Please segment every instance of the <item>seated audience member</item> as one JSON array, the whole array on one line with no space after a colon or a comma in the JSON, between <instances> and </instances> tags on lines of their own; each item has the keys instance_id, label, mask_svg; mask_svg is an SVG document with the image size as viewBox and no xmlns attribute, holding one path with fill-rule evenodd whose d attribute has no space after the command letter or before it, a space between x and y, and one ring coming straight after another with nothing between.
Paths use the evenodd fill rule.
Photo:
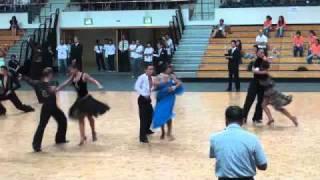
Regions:
<instances>
[{"instance_id":1,"label":"seated audience member","mask_svg":"<svg viewBox=\"0 0 320 180\"><path fill-rule=\"evenodd\" d=\"M244 59L248 59L253 60L257 58L257 55L256 55L258 51L258 47L259 46L255 45L254 44L253 49L251 53L245 53L243 56Z\"/></svg>"},{"instance_id":2,"label":"seated audience member","mask_svg":"<svg viewBox=\"0 0 320 180\"><path fill-rule=\"evenodd\" d=\"M10 28L8 28L12 31L12 35L15 36L17 34L17 30L19 30L19 27L18 22L16 18L16 16L13 16L11 20L9 21L10 25Z\"/></svg>"},{"instance_id":3,"label":"seated audience member","mask_svg":"<svg viewBox=\"0 0 320 180\"><path fill-rule=\"evenodd\" d=\"M269 37L269 33L272 29L272 17L268 15L267 17L266 15L266 20L264 21L263 30L264 35L267 35L265 36Z\"/></svg>"},{"instance_id":4,"label":"seated audience member","mask_svg":"<svg viewBox=\"0 0 320 180\"><path fill-rule=\"evenodd\" d=\"M226 128L221 132L213 134L210 139L210 158L216 158L216 168L215 173L219 180L237 179L246 180L253 180L256 173L256 167L260 170L267 170L267 159L261 144L256 136L242 128L244 118L243 117L243 111L240 107L236 106L231 106L226 109L225 115L226 121Z\"/></svg>"},{"instance_id":5,"label":"seated audience member","mask_svg":"<svg viewBox=\"0 0 320 180\"><path fill-rule=\"evenodd\" d=\"M260 30L259 33L256 38L256 44L258 48L258 49L262 49L266 52L264 53L267 54L268 46L268 38L265 34L264 36L263 30Z\"/></svg>"},{"instance_id":6,"label":"seated audience member","mask_svg":"<svg viewBox=\"0 0 320 180\"><path fill-rule=\"evenodd\" d=\"M315 44L315 43L318 38L315 31L311 30L310 29L309 34L308 40L309 46L310 49L312 45Z\"/></svg>"},{"instance_id":7,"label":"seated audience member","mask_svg":"<svg viewBox=\"0 0 320 180\"><path fill-rule=\"evenodd\" d=\"M297 57L299 55L301 57L303 57L304 49L304 40L303 36L302 36L300 31L297 31L295 36L293 38L293 53L294 57Z\"/></svg>"},{"instance_id":8,"label":"seated audience member","mask_svg":"<svg viewBox=\"0 0 320 180\"><path fill-rule=\"evenodd\" d=\"M312 45L310 50L310 54L307 57L307 62L308 64L312 64L313 63L312 60L315 59L320 60L320 41L318 38L313 45L312 43ZM320 64L320 61L319 62Z\"/></svg>"},{"instance_id":9,"label":"seated audience member","mask_svg":"<svg viewBox=\"0 0 320 180\"><path fill-rule=\"evenodd\" d=\"M279 16L279 18L276 29L277 31L277 32L276 36L279 37L284 37L284 33L286 26L286 22L284 18L284 16Z\"/></svg>"},{"instance_id":10,"label":"seated audience member","mask_svg":"<svg viewBox=\"0 0 320 180\"><path fill-rule=\"evenodd\" d=\"M221 38L226 37L226 31L227 27L224 23L224 19L220 19L219 24L215 26L213 32L212 37L217 38Z\"/></svg>"}]
</instances>

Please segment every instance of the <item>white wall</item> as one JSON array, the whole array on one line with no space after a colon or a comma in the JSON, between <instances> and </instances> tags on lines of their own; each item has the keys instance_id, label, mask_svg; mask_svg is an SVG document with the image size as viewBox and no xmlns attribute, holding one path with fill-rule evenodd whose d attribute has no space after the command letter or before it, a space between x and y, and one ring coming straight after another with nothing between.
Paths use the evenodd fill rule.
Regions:
<instances>
[{"instance_id":1,"label":"white wall","mask_svg":"<svg viewBox=\"0 0 320 180\"><path fill-rule=\"evenodd\" d=\"M102 11L80 12L61 12L60 25L60 29L77 29L84 28L88 29L93 28L133 28L138 27L136 28L157 27L168 27L169 23L172 19L172 16L175 15L175 10L148 10L144 11L142 10L138 11L133 10L129 11ZM143 22L143 18L147 15L152 17L152 24L145 25ZM84 18L93 18L93 25L84 25Z\"/></svg>"},{"instance_id":2,"label":"white wall","mask_svg":"<svg viewBox=\"0 0 320 180\"><path fill-rule=\"evenodd\" d=\"M9 21L11 20L12 16L16 16L19 24L21 28L36 28L40 25L38 24L28 24L28 14L26 13L1 13L0 16L0 29L9 29L10 26Z\"/></svg>"},{"instance_id":3,"label":"white wall","mask_svg":"<svg viewBox=\"0 0 320 180\"><path fill-rule=\"evenodd\" d=\"M215 9L215 19L206 21L189 21L188 16L188 11L184 11L184 17L186 25L210 25L217 24L220 18L223 18L227 24L234 25L251 25L262 24L265 19L265 15L271 15L276 23L278 16L282 15L285 17L288 24L320 24L320 9L319 5L314 7L271 7L263 8L265 7L257 8L219 8Z\"/></svg>"}]
</instances>

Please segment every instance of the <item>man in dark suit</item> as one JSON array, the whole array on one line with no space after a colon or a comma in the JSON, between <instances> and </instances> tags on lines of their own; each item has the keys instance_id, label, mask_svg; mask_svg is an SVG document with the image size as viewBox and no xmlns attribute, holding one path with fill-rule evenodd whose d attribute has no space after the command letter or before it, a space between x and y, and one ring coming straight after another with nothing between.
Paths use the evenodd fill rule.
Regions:
<instances>
[{"instance_id":1,"label":"man in dark suit","mask_svg":"<svg viewBox=\"0 0 320 180\"><path fill-rule=\"evenodd\" d=\"M169 64L169 60L167 50L165 49L163 44L162 43L158 43L157 45L157 49L156 53L157 52L154 56L155 56L154 61L153 63L155 68L156 74L160 74L163 70L165 66Z\"/></svg>"},{"instance_id":2,"label":"man in dark suit","mask_svg":"<svg viewBox=\"0 0 320 180\"><path fill-rule=\"evenodd\" d=\"M16 90L21 87L19 82L16 77L13 76L9 74L8 68L5 66L1 66L0 69L0 84L1 88L0 95L0 115L5 115L6 113L6 109L1 103L2 101L9 100L13 103L16 108L22 111L27 112L33 112L34 110L32 107L27 105L23 104L17 96L15 92L15 90Z\"/></svg>"},{"instance_id":3,"label":"man in dark suit","mask_svg":"<svg viewBox=\"0 0 320 180\"><path fill-rule=\"evenodd\" d=\"M226 58L228 59L228 64L229 78L229 82L228 86L227 91L232 91L232 83L234 80L235 84L237 93L238 92L240 91L240 87L239 70L239 66L241 59L241 55L240 51L236 46L236 42L237 41L233 40L231 42L231 49L228 50L228 54L226 54Z\"/></svg>"},{"instance_id":4,"label":"man in dark suit","mask_svg":"<svg viewBox=\"0 0 320 180\"><path fill-rule=\"evenodd\" d=\"M72 44L71 49L70 58L73 64L74 62L78 67L81 72L82 70L82 57L83 47L80 43L78 39L78 37L74 37L74 44Z\"/></svg>"}]
</instances>

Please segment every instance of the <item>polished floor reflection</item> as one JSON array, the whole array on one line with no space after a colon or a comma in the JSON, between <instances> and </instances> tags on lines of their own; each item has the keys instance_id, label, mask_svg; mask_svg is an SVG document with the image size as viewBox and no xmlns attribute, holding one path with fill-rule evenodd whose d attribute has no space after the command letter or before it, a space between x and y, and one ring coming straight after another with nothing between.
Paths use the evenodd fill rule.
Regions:
<instances>
[{"instance_id":1,"label":"polished floor reflection","mask_svg":"<svg viewBox=\"0 0 320 180\"><path fill-rule=\"evenodd\" d=\"M7 180L208 180L214 179L214 160L208 159L209 137L212 132L216 132L224 128L224 110L229 105L243 105L245 93L186 93L177 99L176 111L177 116L174 122L174 133L177 139L172 142L160 139L158 134L152 135L150 145L143 145L138 142L137 136L139 123L137 113L136 94L132 92L98 92L92 93L95 97L107 103L112 107L111 111L97 120L98 143L89 142L82 147L77 146L79 140L78 123L69 120L68 129L68 138L71 142L64 146L57 146L53 144L56 125L54 121L50 121L46 130L43 143L44 153L36 154L32 152L31 145L32 138L39 118L39 107L33 92L29 91L17 92L23 101L33 104L37 109L36 113L23 114L16 111L10 103L3 103L8 109L8 116L0 118L0 180ZM274 114L276 122L275 127L255 127L249 124L245 127L259 136L265 148L269 162L269 169L265 172L259 172L257 178L263 180L317 180L320 175L320 164L318 160L320 153L320 122L319 117L320 93L293 93L295 101L287 108L299 117L301 127L295 128L288 119L276 112ZM59 96L60 107L66 112L76 96L74 92L61 92ZM87 135L91 135L87 125Z\"/></svg>"}]
</instances>

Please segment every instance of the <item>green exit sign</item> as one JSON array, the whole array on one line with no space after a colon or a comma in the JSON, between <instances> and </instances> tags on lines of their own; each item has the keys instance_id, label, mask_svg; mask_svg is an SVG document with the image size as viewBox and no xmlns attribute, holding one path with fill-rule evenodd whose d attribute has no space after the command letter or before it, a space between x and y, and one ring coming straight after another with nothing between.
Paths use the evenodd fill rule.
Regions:
<instances>
[{"instance_id":1,"label":"green exit sign","mask_svg":"<svg viewBox=\"0 0 320 180\"><path fill-rule=\"evenodd\" d=\"M93 25L93 19L91 18L84 18L84 25Z\"/></svg>"},{"instance_id":2,"label":"green exit sign","mask_svg":"<svg viewBox=\"0 0 320 180\"><path fill-rule=\"evenodd\" d=\"M143 23L146 24L152 24L152 17L150 16L144 16Z\"/></svg>"}]
</instances>

